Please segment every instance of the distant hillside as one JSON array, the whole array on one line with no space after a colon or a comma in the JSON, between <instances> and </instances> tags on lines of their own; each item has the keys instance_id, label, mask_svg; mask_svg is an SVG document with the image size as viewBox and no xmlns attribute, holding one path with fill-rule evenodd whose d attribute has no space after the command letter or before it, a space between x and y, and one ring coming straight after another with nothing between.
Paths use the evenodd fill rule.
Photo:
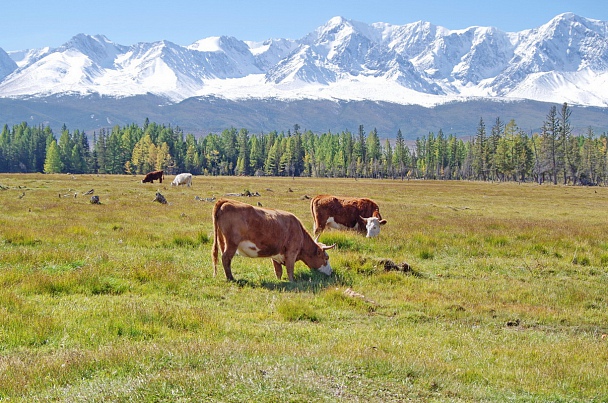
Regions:
<instances>
[{"instance_id":1,"label":"distant hillside","mask_svg":"<svg viewBox=\"0 0 608 403\"><path fill-rule=\"evenodd\" d=\"M288 102L274 99L232 101L215 97L191 98L175 104L168 103L165 99L151 95L122 98L102 97L96 94L84 97L76 96L46 97L26 100L0 99L0 123L12 125L25 121L30 125L49 125L57 134L64 123L71 130L77 129L89 132L118 125L141 124L146 118L155 123L181 127L184 131L199 135L211 132L219 132L229 127L246 128L251 132L286 131L297 124L303 129L319 133L328 131L337 132L345 130L356 132L360 124L368 131L376 128L382 138L394 138L399 128L406 139L412 139L441 129L446 133L464 137L474 135L481 117L490 127L498 116L506 122L512 119L525 131L536 131L541 126L552 104L534 101L498 102L480 100L448 103L431 108L413 105L402 105L385 102L356 101L297 100ZM584 133L590 125L597 135L608 130L608 109L604 108L572 106L571 124L575 133Z\"/></svg>"}]
</instances>

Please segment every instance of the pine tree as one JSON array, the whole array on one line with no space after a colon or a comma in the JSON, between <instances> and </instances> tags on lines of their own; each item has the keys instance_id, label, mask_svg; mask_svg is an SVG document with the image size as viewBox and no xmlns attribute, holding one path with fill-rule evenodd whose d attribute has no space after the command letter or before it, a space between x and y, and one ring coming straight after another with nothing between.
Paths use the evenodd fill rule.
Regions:
<instances>
[{"instance_id":1,"label":"pine tree","mask_svg":"<svg viewBox=\"0 0 608 403\"><path fill-rule=\"evenodd\" d=\"M173 174L175 173L173 169L175 165L173 158L170 152L170 148L167 142L163 142L160 146L156 147L156 162L154 166L154 170L164 170L166 173Z\"/></svg>"},{"instance_id":2,"label":"pine tree","mask_svg":"<svg viewBox=\"0 0 608 403\"><path fill-rule=\"evenodd\" d=\"M497 175L497 163L496 159L498 158L496 154L498 148L499 142L504 135L505 125L499 117L497 117L494 125L492 126L490 135L488 140L488 144L487 148L488 152L488 167L489 171L490 179L495 180Z\"/></svg>"},{"instance_id":3,"label":"pine tree","mask_svg":"<svg viewBox=\"0 0 608 403\"><path fill-rule=\"evenodd\" d=\"M373 178L379 174L379 167L382 154L381 145L379 137L375 127L369 134L367 138L367 149L366 156L367 154L368 171Z\"/></svg>"},{"instance_id":4,"label":"pine tree","mask_svg":"<svg viewBox=\"0 0 608 403\"><path fill-rule=\"evenodd\" d=\"M263 147L257 135L250 136L250 155L249 159L250 167L250 172L257 174L263 171L264 166L264 162Z\"/></svg>"},{"instance_id":5,"label":"pine tree","mask_svg":"<svg viewBox=\"0 0 608 403\"><path fill-rule=\"evenodd\" d=\"M482 117L480 119L472 149L472 157L471 168L476 179L487 180L487 141L485 124Z\"/></svg>"},{"instance_id":6,"label":"pine tree","mask_svg":"<svg viewBox=\"0 0 608 403\"><path fill-rule=\"evenodd\" d=\"M383 156L382 160L383 170L384 174L389 177L394 178L394 173L393 156L394 152L389 139L386 139L384 144L383 151Z\"/></svg>"},{"instance_id":7,"label":"pine tree","mask_svg":"<svg viewBox=\"0 0 608 403\"><path fill-rule=\"evenodd\" d=\"M63 172L74 172L74 169L72 161L72 152L74 144L72 137L64 123L60 137L58 141L59 154L61 161L62 166L65 171Z\"/></svg>"},{"instance_id":8,"label":"pine tree","mask_svg":"<svg viewBox=\"0 0 608 403\"><path fill-rule=\"evenodd\" d=\"M582 150L581 171L580 180L583 185L588 184L597 184L598 180L599 156L599 151L600 147L596 144L594 137L593 129L589 126L587 133L587 135L584 139Z\"/></svg>"},{"instance_id":9,"label":"pine tree","mask_svg":"<svg viewBox=\"0 0 608 403\"><path fill-rule=\"evenodd\" d=\"M49 145L47 149L45 162L44 163L44 172L48 174L57 173L61 173L63 168L61 160L60 151L57 142L53 140Z\"/></svg>"},{"instance_id":10,"label":"pine tree","mask_svg":"<svg viewBox=\"0 0 608 403\"><path fill-rule=\"evenodd\" d=\"M357 161L357 176L364 176L364 168L367 162L367 157L366 153L367 149L366 142L366 137L363 125L359 125L358 137L354 144L353 153L354 160Z\"/></svg>"},{"instance_id":11,"label":"pine tree","mask_svg":"<svg viewBox=\"0 0 608 403\"><path fill-rule=\"evenodd\" d=\"M553 184L557 184L558 174L560 170L560 165L563 161L563 148L559 138L559 121L557 115L557 108L552 106L543 124L541 136L541 148L540 161L542 161L541 167L543 172L547 170L551 177Z\"/></svg>"},{"instance_id":12,"label":"pine tree","mask_svg":"<svg viewBox=\"0 0 608 403\"><path fill-rule=\"evenodd\" d=\"M221 142L223 150L223 161L228 169L229 170L229 174L233 174L232 170L229 167L235 168L236 166L238 156L237 135L237 129L233 127L222 131L221 138Z\"/></svg>"},{"instance_id":13,"label":"pine tree","mask_svg":"<svg viewBox=\"0 0 608 403\"><path fill-rule=\"evenodd\" d=\"M131 164L134 173L139 174L144 174L153 170L153 166L150 162L149 151L150 153L151 146L153 146L151 139L149 135L145 135L137 142L133 150L131 160Z\"/></svg>"},{"instance_id":14,"label":"pine tree","mask_svg":"<svg viewBox=\"0 0 608 403\"><path fill-rule=\"evenodd\" d=\"M445 172L448 164L447 163L448 151L447 142L442 129L439 129L436 140L434 148L435 157L434 155L436 177L443 179L445 178Z\"/></svg>"},{"instance_id":15,"label":"pine tree","mask_svg":"<svg viewBox=\"0 0 608 403\"><path fill-rule=\"evenodd\" d=\"M238 153L236 169L236 175L248 175L250 171L250 165L249 160L250 156L250 152L249 148L250 142L248 131L245 129L240 129L237 139Z\"/></svg>"},{"instance_id":16,"label":"pine tree","mask_svg":"<svg viewBox=\"0 0 608 403\"><path fill-rule=\"evenodd\" d=\"M264 172L268 175L275 176L278 174L279 158L278 153L279 141L275 141L269 151L265 163L264 168Z\"/></svg>"},{"instance_id":17,"label":"pine tree","mask_svg":"<svg viewBox=\"0 0 608 403\"><path fill-rule=\"evenodd\" d=\"M580 153L577 141L572 139L572 136L570 124L571 111L566 102L563 104L558 116L559 122L559 132L558 139L562 153L563 162L560 164L563 170L564 184L566 184L570 176L574 181L576 183L577 172L579 168L580 160Z\"/></svg>"},{"instance_id":18,"label":"pine tree","mask_svg":"<svg viewBox=\"0 0 608 403\"><path fill-rule=\"evenodd\" d=\"M94 143L94 153L96 157L96 161L94 164L97 168L96 173L107 173L106 166L106 134L105 129L101 129L98 136L96 141Z\"/></svg>"}]
</instances>

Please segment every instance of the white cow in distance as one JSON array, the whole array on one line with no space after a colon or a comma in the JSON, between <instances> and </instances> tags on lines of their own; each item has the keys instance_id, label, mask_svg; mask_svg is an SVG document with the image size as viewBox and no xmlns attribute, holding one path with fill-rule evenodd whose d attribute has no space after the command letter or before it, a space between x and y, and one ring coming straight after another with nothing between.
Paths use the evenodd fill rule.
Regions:
<instances>
[{"instance_id":1,"label":"white cow in distance","mask_svg":"<svg viewBox=\"0 0 608 403\"><path fill-rule=\"evenodd\" d=\"M177 175L174 179L171 184L171 186L176 186L185 185L189 187L191 186L192 180L192 174L190 173L182 173Z\"/></svg>"}]
</instances>

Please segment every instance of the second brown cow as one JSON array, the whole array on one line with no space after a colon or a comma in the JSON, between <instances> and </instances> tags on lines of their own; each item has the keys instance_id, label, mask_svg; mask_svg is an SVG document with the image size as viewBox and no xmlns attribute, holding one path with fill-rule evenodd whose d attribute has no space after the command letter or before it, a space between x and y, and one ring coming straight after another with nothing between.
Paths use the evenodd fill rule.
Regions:
<instances>
[{"instance_id":1,"label":"second brown cow","mask_svg":"<svg viewBox=\"0 0 608 403\"><path fill-rule=\"evenodd\" d=\"M353 229L365 233L367 237L373 237L378 235L380 231L380 226L386 224L386 220L382 219L378 206L372 199L364 198L342 197L330 195L317 195L311 201L311 211L314 221L314 232L315 236L321 233L325 228L344 229Z\"/></svg>"}]
</instances>

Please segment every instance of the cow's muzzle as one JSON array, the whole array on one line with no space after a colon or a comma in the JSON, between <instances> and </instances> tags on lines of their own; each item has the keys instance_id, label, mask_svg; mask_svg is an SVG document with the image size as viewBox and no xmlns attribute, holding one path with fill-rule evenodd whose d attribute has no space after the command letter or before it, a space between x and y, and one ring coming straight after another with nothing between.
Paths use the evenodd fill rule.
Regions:
<instances>
[{"instance_id":1,"label":"cow's muzzle","mask_svg":"<svg viewBox=\"0 0 608 403\"><path fill-rule=\"evenodd\" d=\"M318 271L329 276L332 274L332 269L329 263L327 263L319 268Z\"/></svg>"}]
</instances>

